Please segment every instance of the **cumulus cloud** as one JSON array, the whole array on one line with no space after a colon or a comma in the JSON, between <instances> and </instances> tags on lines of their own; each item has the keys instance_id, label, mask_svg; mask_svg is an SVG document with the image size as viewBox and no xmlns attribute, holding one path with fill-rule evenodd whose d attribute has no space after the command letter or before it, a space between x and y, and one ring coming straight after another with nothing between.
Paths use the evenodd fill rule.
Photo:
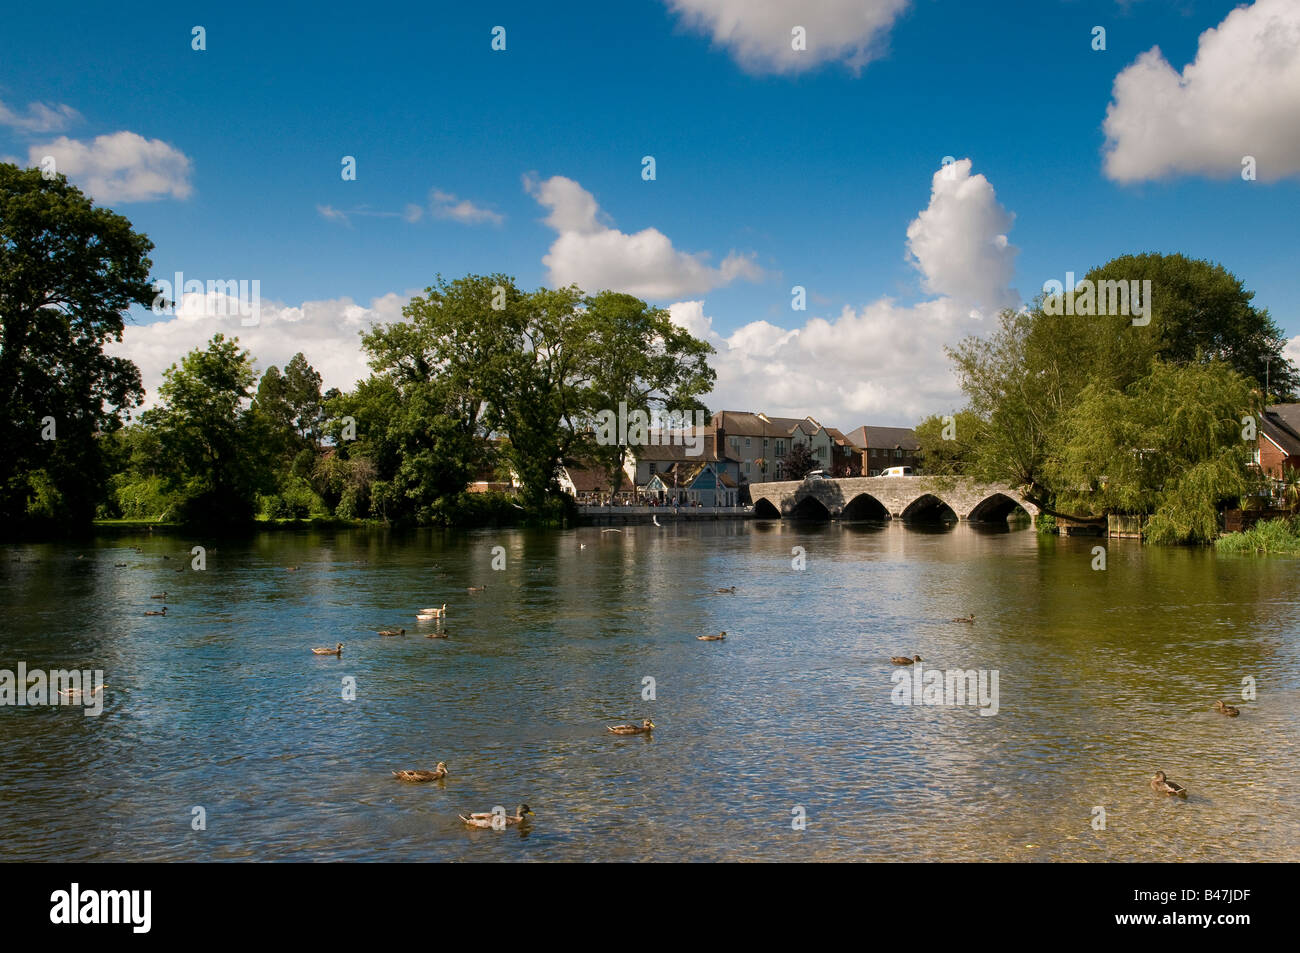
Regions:
<instances>
[{"instance_id":1,"label":"cumulus cloud","mask_svg":"<svg viewBox=\"0 0 1300 953\"><path fill-rule=\"evenodd\" d=\"M81 121L81 115L72 107L62 104L51 106L38 102L29 103L25 114L18 113L0 100L0 125L7 126L24 133L40 134L64 131L70 124Z\"/></svg>"},{"instance_id":2,"label":"cumulus cloud","mask_svg":"<svg viewBox=\"0 0 1300 953\"><path fill-rule=\"evenodd\" d=\"M540 181L526 175L524 188L550 212L544 221L559 234L542 261L549 271L549 282L560 287L573 283L588 291L615 290L654 300L700 294L738 279L761 280L765 275L752 256L730 252L716 268L707 263L708 253L685 253L674 248L670 239L653 227L629 235L608 224L594 197L575 181L559 175Z\"/></svg>"},{"instance_id":3,"label":"cumulus cloud","mask_svg":"<svg viewBox=\"0 0 1300 953\"><path fill-rule=\"evenodd\" d=\"M1157 46L1146 52L1116 77L1104 127L1107 138L1104 166L1107 177L1126 183L1183 174L1223 177L1240 176L1244 156L1253 156L1257 163L1256 177L1266 182L1300 174L1300 32L1300 5L1294 0L1258 0L1251 6L1237 7L1217 26L1200 35L1196 58L1179 73L1167 62Z\"/></svg>"},{"instance_id":4,"label":"cumulus cloud","mask_svg":"<svg viewBox=\"0 0 1300 953\"><path fill-rule=\"evenodd\" d=\"M410 297L392 293L373 299L367 307L347 298L304 302L298 305L261 301L259 324L245 327L236 297L210 291L204 294L183 294L172 315L157 318L147 311L143 323L126 325L122 341L106 346L106 352L133 360L140 369L146 392L146 407L157 403L157 390L165 370L191 350L204 347L215 333L238 338L241 346L251 351L260 374L272 365L283 366L300 350L323 377L323 388L350 389L356 381L369 375L359 333L376 323L402 320L401 310Z\"/></svg>"},{"instance_id":5,"label":"cumulus cloud","mask_svg":"<svg viewBox=\"0 0 1300 953\"><path fill-rule=\"evenodd\" d=\"M100 203L147 201L170 197L184 199L192 193L190 159L168 143L156 139L150 140L130 131L121 131L87 141L75 140L62 136L47 144L30 146L28 161L30 166L40 166L44 156L54 156L57 171L64 174Z\"/></svg>"},{"instance_id":6,"label":"cumulus cloud","mask_svg":"<svg viewBox=\"0 0 1300 953\"><path fill-rule=\"evenodd\" d=\"M490 223L500 225L504 220L504 216L496 212L478 206L468 199L460 199L455 195L435 188L430 192L430 209L435 218L448 219L466 224Z\"/></svg>"},{"instance_id":7,"label":"cumulus cloud","mask_svg":"<svg viewBox=\"0 0 1300 953\"><path fill-rule=\"evenodd\" d=\"M856 73L878 56L894 21L907 9L911 0L821 0L811 3L806 0L666 0L668 6L687 26L710 35L715 44L727 48L741 67L751 73L797 73L833 61L841 61ZM802 27L805 32L804 50L796 49L795 27Z\"/></svg>"},{"instance_id":8,"label":"cumulus cloud","mask_svg":"<svg viewBox=\"0 0 1300 953\"><path fill-rule=\"evenodd\" d=\"M668 306L673 321L717 348L712 363L719 377L708 402L713 408L760 411L779 416L813 415L824 424L847 431L865 423L912 426L927 414L945 412L964 403L942 346L990 329L978 309L1014 305L1019 297L1008 287L1016 251L1004 238L1013 217L997 203L992 187L982 175L970 175L970 162L965 159L934 174L930 202L908 228L908 250L913 263L921 271L923 287L939 296L908 307L884 297L857 309L845 306L835 317L812 317L799 327L784 328L766 321L753 321L726 335L716 329L701 300L682 301Z\"/></svg>"}]
</instances>

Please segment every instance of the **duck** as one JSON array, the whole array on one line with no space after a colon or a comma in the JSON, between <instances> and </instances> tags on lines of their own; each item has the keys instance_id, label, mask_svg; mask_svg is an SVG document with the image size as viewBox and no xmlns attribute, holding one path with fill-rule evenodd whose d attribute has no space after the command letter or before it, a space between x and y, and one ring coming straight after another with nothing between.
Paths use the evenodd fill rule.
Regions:
<instances>
[{"instance_id":1,"label":"duck","mask_svg":"<svg viewBox=\"0 0 1300 953\"><path fill-rule=\"evenodd\" d=\"M950 621L957 623L973 624L975 619L974 612L969 615L970 616L954 618Z\"/></svg>"},{"instance_id":2,"label":"duck","mask_svg":"<svg viewBox=\"0 0 1300 953\"><path fill-rule=\"evenodd\" d=\"M337 656L341 658L341 654L345 643L339 642L335 649L331 649L323 647L313 648L312 653L318 656Z\"/></svg>"},{"instance_id":3,"label":"duck","mask_svg":"<svg viewBox=\"0 0 1300 953\"><path fill-rule=\"evenodd\" d=\"M717 594L734 594L737 588L734 584L733 586L722 588L715 590Z\"/></svg>"},{"instance_id":4,"label":"duck","mask_svg":"<svg viewBox=\"0 0 1300 953\"><path fill-rule=\"evenodd\" d=\"M377 630L379 635L388 637L405 635L405 628L384 628Z\"/></svg>"},{"instance_id":5,"label":"duck","mask_svg":"<svg viewBox=\"0 0 1300 953\"><path fill-rule=\"evenodd\" d=\"M290 566L285 568L287 572L295 572L299 570L299 566Z\"/></svg>"},{"instance_id":6,"label":"duck","mask_svg":"<svg viewBox=\"0 0 1300 953\"><path fill-rule=\"evenodd\" d=\"M476 593L485 591L486 586L472 586L467 588L467 592Z\"/></svg>"},{"instance_id":7,"label":"duck","mask_svg":"<svg viewBox=\"0 0 1300 953\"><path fill-rule=\"evenodd\" d=\"M70 699L77 699L87 695L92 697L108 687L105 683L87 691L73 688L59 691L58 694L62 697Z\"/></svg>"},{"instance_id":8,"label":"duck","mask_svg":"<svg viewBox=\"0 0 1300 953\"><path fill-rule=\"evenodd\" d=\"M427 634L425 638L436 639L448 639L449 635L445 629L441 629Z\"/></svg>"},{"instance_id":9,"label":"duck","mask_svg":"<svg viewBox=\"0 0 1300 953\"><path fill-rule=\"evenodd\" d=\"M507 826L526 824L534 814L527 804L519 804L513 816L507 815L497 812L472 813L468 816L459 815L460 819L469 826L488 829L503 829Z\"/></svg>"},{"instance_id":10,"label":"duck","mask_svg":"<svg viewBox=\"0 0 1300 953\"><path fill-rule=\"evenodd\" d=\"M443 604L441 608L426 608L417 611L417 619L421 621L428 621L438 619L445 618L446 614L446 604Z\"/></svg>"},{"instance_id":11,"label":"duck","mask_svg":"<svg viewBox=\"0 0 1300 953\"><path fill-rule=\"evenodd\" d=\"M167 608L165 606L160 610L149 610L144 612L144 616L165 616L167 612Z\"/></svg>"},{"instance_id":12,"label":"duck","mask_svg":"<svg viewBox=\"0 0 1300 953\"><path fill-rule=\"evenodd\" d=\"M164 592L150 596L151 599L160 600L166 600L167 596L166 590Z\"/></svg>"},{"instance_id":13,"label":"duck","mask_svg":"<svg viewBox=\"0 0 1300 953\"><path fill-rule=\"evenodd\" d=\"M899 665L910 665L924 660L919 655L915 655L911 658L900 656L891 657L891 663Z\"/></svg>"},{"instance_id":14,"label":"duck","mask_svg":"<svg viewBox=\"0 0 1300 953\"><path fill-rule=\"evenodd\" d=\"M446 763L439 761L434 771L424 770L401 770L392 772L393 777L404 782L413 783L422 783L446 779L448 773Z\"/></svg>"},{"instance_id":15,"label":"duck","mask_svg":"<svg viewBox=\"0 0 1300 953\"><path fill-rule=\"evenodd\" d=\"M716 635L705 635L697 636L697 640L704 641L723 641L726 637L726 632L722 631Z\"/></svg>"},{"instance_id":16,"label":"duck","mask_svg":"<svg viewBox=\"0 0 1300 953\"><path fill-rule=\"evenodd\" d=\"M1152 789L1158 792L1170 795L1186 798L1188 793L1186 788L1175 782L1168 780L1163 771L1157 771L1151 780L1150 785Z\"/></svg>"},{"instance_id":17,"label":"duck","mask_svg":"<svg viewBox=\"0 0 1300 953\"><path fill-rule=\"evenodd\" d=\"M1216 700L1213 707L1217 711L1226 716L1231 717L1237 717L1240 713L1240 708L1225 704L1222 700Z\"/></svg>"},{"instance_id":18,"label":"duck","mask_svg":"<svg viewBox=\"0 0 1300 953\"><path fill-rule=\"evenodd\" d=\"M114 567L117 568L123 568L127 567L128 563L114 563Z\"/></svg>"},{"instance_id":19,"label":"duck","mask_svg":"<svg viewBox=\"0 0 1300 953\"><path fill-rule=\"evenodd\" d=\"M636 734L649 733L656 727L651 719L647 718L643 720L641 725L629 724L625 724L613 726L607 726L607 730L614 734L623 735L631 735Z\"/></svg>"}]
</instances>

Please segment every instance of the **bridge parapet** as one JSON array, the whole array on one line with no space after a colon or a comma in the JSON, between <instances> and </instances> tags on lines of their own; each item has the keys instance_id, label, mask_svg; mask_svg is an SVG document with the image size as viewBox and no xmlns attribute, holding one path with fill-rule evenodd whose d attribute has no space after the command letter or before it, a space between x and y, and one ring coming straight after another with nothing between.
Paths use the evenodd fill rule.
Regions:
<instances>
[{"instance_id":1,"label":"bridge parapet","mask_svg":"<svg viewBox=\"0 0 1300 953\"><path fill-rule=\"evenodd\" d=\"M1040 510L1011 486L978 482L967 477L915 476L911 477L858 477L805 481L787 481L750 484L750 494L756 510L761 509L760 501L765 500L784 518L821 515L818 505L833 519L853 518L909 518L927 510L947 506L959 519L975 521L1003 521L1016 506L1024 510L1036 521Z\"/></svg>"}]
</instances>

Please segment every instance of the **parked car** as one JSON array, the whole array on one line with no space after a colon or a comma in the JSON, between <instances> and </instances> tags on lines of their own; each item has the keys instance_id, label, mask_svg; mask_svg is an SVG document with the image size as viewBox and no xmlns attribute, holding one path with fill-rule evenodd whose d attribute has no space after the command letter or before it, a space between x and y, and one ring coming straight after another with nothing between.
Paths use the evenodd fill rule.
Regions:
<instances>
[{"instance_id":1,"label":"parked car","mask_svg":"<svg viewBox=\"0 0 1300 953\"><path fill-rule=\"evenodd\" d=\"M885 469L881 474L882 477L896 477L905 476L909 477L914 475L912 466L897 466Z\"/></svg>"},{"instance_id":2,"label":"parked car","mask_svg":"<svg viewBox=\"0 0 1300 953\"><path fill-rule=\"evenodd\" d=\"M811 471L805 476L805 480L809 481L820 480L825 480L829 478L825 470L820 469Z\"/></svg>"}]
</instances>

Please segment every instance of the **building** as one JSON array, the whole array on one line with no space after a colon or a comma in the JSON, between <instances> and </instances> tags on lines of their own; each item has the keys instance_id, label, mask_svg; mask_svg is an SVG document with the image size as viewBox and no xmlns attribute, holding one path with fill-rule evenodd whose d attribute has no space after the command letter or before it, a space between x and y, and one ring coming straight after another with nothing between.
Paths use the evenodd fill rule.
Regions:
<instances>
[{"instance_id":1,"label":"building","mask_svg":"<svg viewBox=\"0 0 1300 953\"><path fill-rule=\"evenodd\" d=\"M641 493L664 503L676 501L685 505L716 506L736 506L738 502L738 487L736 482L710 462L675 462L663 471L655 473Z\"/></svg>"},{"instance_id":2,"label":"building","mask_svg":"<svg viewBox=\"0 0 1300 953\"><path fill-rule=\"evenodd\" d=\"M798 442L807 444L822 468L831 469L836 444L830 432L812 417L798 418L770 417L763 413L722 411L714 415L712 422L719 444L727 457L738 462L740 484L769 482L786 479L782 472L782 460Z\"/></svg>"},{"instance_id":3,"label":"building","mask_svg":"<svg viewBox=\"0 0 1300 953\"><path fill-rule=\"evenodd\" d=\"M865 448L856 446L847 436L837 429L833 428L827 428L827 432L831 436L834 446L832 462L829 475L836 478L862 476L862 452Z\"/></svg>"},{"instance_id":4,"label":"building","mask_svg":"<svg viewBox=\"0 0 1300 953\"><path fill-rule=\"evenodd\" d=\"M861 475L875 477L890 467L908 466L913 468L914 473L921 472L922 456L919 443L913 430L909 428L862 426L846 435L846 439L856 448L861 460Z\"/></svg>"},{"instance_id":5,"label":"building","mask_svg":"<svg viewBox=\"0 0 1300 953\"><path fill-rule=\"evenodd\" d=\"M1300 403L1269 405L1259 423L1253 462L1269 477L1278 481L1286 480L1288 471L1300 469Z\"/></svg>"}]
</instances>

